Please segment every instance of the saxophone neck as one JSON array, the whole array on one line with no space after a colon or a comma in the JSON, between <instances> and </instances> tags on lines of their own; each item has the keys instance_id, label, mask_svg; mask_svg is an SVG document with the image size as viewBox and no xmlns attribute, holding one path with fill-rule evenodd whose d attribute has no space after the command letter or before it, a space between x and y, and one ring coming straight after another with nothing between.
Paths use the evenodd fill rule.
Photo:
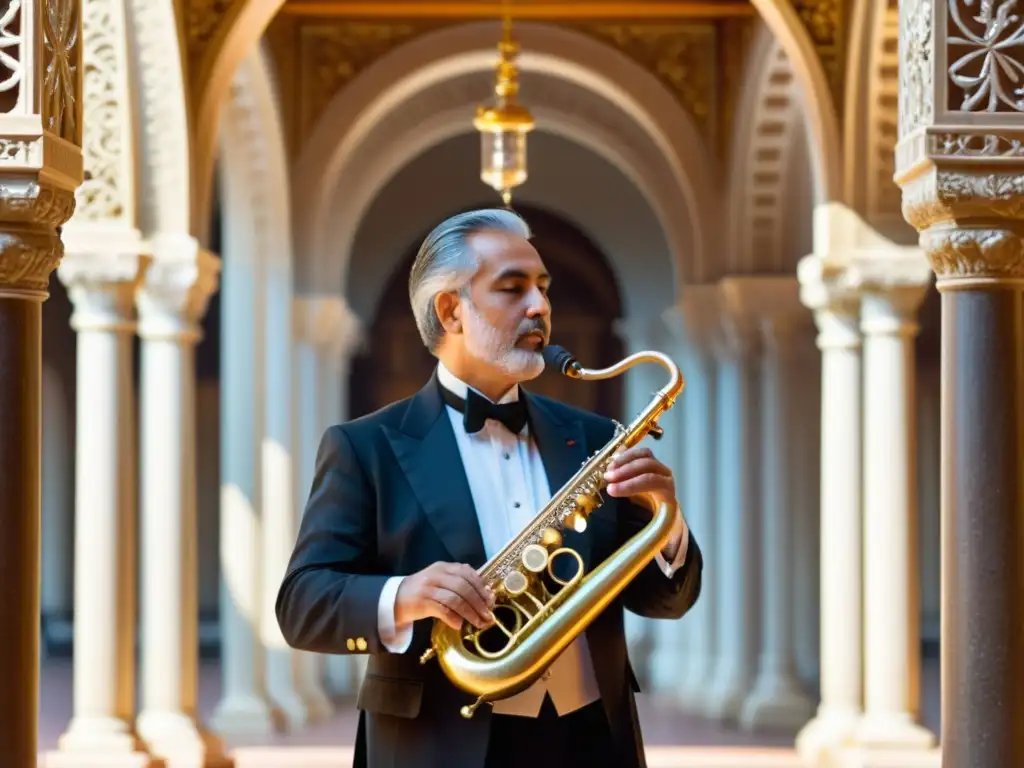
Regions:
<instances>
[{"instance_id":1,"label":"saxophone neck","mask_svg":"<svg viewBox=\"0 0 1024 768\"><path fill-rule=\"evenodd\" d=\"M669 357L662 352L651 350L642 350L629 355L611 366L594 369L586 368L577 361L572 354L560 346L548 344L544 349L543 354L546 361L564 375L570 378L589 381L602 380L621 375L635 366L646 363L658 364L669 374L669 380L656 394L659 400L667 401L666 407L670 407L685 385L684 377L678 365Z\"/></svg>"}]
</instances>

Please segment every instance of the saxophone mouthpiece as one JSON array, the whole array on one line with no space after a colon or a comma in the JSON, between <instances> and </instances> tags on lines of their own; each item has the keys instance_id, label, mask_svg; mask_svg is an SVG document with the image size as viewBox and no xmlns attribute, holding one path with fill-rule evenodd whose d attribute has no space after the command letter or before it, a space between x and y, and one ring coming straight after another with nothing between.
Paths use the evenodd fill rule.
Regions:
<instances>
[{"instance_id":1,"label":"saxophone mouthpiece","mask_svg":"<svg viewBox=\"0 0 1024 768\"><path fill-rule=\"evenodd\" d=\"M574 357L564 348L558 345L552 344L547 344L541 352L546 364L556 368L559 372L568 377L577 379L582 372L582 367Z\"/></svg>"}]
</instances>

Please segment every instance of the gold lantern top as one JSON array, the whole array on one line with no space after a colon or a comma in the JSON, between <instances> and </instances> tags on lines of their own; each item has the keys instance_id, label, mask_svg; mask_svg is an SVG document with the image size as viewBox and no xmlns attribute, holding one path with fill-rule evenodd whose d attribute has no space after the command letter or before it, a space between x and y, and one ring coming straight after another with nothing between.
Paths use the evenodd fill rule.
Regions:
<instances>
[{"instance_id":1,"label":"gold lantern top","mask_svg":"<svg viewBox=\"0 0 1024 768\"><path fill-rule=\"evenodd\" d=\"M503 36L498 46L499 58L496 68L495 99L493 104L478 107L474 125L481 135L481 180L500 193L506 206L510 203L512 189L524 183L527 178L526 134L535 127L534 118L526 107L518 103L517 96L519 90L518 69L515 60L519 52L519 45L512 39L510 19L506 14L503 25Z\"/></svg>"}]
</instances>

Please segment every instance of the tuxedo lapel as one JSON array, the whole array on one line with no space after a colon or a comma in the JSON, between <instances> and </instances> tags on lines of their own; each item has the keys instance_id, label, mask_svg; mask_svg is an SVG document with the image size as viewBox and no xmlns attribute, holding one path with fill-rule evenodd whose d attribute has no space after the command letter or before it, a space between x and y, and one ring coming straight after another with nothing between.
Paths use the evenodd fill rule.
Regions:
<instances>
[{"instance_id":1,"label":"tuxedo lapel","mask_svg":"<svg viewBox=\"0 0 1024 768\"><path fill-rule=\"evenodd\" d=\"M386 434L399 464L405 474L420 504L454 562L466 563L477 569L487 561L474 503L451 424L444 410L435 374L411 401L400 430L386 429Z\"/></svg>"},{"instance_id":2,"label":"tuxedo lapel","mask_svg":"<svg viewBox=\"0 0 1024 768\"><path fill-rule=\"evenodd\" d=\"M531 430L541 455L551 494L556 494L571 478L587 459L587 447L582 422L567 415L536 396L520 391L526 399ZM563 544L577 551L583 559L585 568L590 569L590 537L572 530L563 530Z\"/></svg>"}]
</instances>

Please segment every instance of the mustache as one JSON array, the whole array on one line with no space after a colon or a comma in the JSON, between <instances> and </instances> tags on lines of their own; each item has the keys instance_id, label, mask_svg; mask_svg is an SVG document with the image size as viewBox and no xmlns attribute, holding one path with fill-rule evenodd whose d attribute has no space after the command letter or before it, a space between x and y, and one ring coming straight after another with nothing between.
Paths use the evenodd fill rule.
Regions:
<instances>
[{"instance_id":1,"label":"mustache","mask_svg":"<svg viewBox=\"0 0 1024 768\"><path fill-rule=\"evenodd\" d=\"M549 336L549 330L548 325L545 320L541 318L529 320L519 329L519 339L531 333L539 332L546 340Z\"/></svg>"}]
</instances>

